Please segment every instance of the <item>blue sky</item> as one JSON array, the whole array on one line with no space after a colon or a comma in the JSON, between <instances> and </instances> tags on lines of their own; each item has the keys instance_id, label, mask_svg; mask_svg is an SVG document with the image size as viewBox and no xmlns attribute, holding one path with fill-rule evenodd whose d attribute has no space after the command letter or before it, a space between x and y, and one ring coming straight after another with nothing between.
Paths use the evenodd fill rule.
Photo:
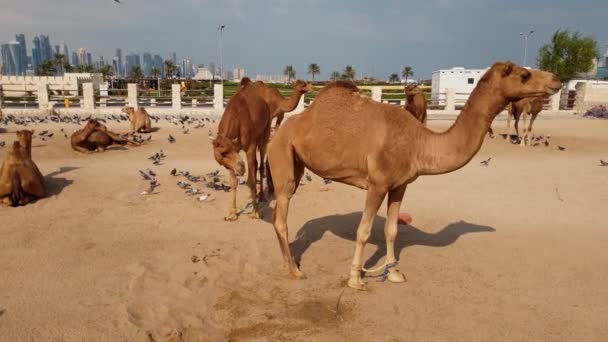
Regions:
<instances>
[{"instance_id":1,"label":"blue sky","mask_svg":"<svg viewBox=\"0 0 608 342\"><path fill-rule=\"evenodd\" d=\"M196 64L217 61L218 42L216 27L222 24L228 25L223 37L225 68L237 65L245 68L248 74L279 74L286 64L294 64L299 77L308 78L305 66L312 62L320 64L323 78L351 63L360 74L384 78L408 65L414 67L415 77L430 77L433 70L455 66L477 68L486 66L497 60L509 59L521 64L524 46L518 32L533 29L537 32L530 38L528 61L533 62L541 45L549 40L552 33L559 28L576 30L596 38L603 53L608 43L608 1L602 0L515 0L509 1L487 0L428 0L424 1L366 0L124 0L122 5L110 0L0 0L0 41L14 40L14 33L25 33L29 45L35 33L49 33L53 44L65 41L71 51L83 46L95 55L113 56L115 47L123 47L123 53L153 51L167 57L171 51L178 51L178 58L190 56Z\"/></svg>"}]
</instances>

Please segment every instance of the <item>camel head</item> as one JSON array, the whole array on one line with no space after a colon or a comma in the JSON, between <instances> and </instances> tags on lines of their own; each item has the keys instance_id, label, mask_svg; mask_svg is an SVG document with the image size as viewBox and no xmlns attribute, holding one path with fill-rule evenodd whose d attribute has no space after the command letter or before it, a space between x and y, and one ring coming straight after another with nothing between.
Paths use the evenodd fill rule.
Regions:
<instances>
[{"instance_id":1,"label":"camel head","mask_svg":"<svg viewBox=\"0 0 608 342\"><path fill-rule=\"evenodd\" d=\"M213 141L213 146L214 156L216 160L219 164L223 166L227 169L234 171L237 176L243 176L245 173L245 165L238 153L238 138L232 140L222 135L218 135Z\"/></svg>"},{"instance_id":2,"label":"camel head","mask_svg":"<svg viewBox=\"0 0 608 342\"><path fill-rule=\"evenodd\" d=\"M313 90L313 89L311 84L305 81L301 80L297 80L294 85L294 91L303 94L307 93Z\"/></svg>"},{"instance_id":3,"label":"camel head","mask_svg":"<svg viewBox=\"0 0 608 342\"><path fill-rule=\"evenodd\" d=\"M21 146L30 146L32 141L32 138L35 131L33 130L20 130L16 132L17 139L20 143Z\"/></svg>"},{"instance_id":4,"label":"camel head","mask_svg":"<svg viewBox=\"0 0 608 342\"><path fill-rule=\"evenodd\" d=\"M552 95L558 92L561 87L561 81L553 74L548 72L537 70L530 70L519 66L511 62L496 62L485 74L479 82L487 82L491 84L509 101L515 101L522 98L548 95Z\"/></svg>"},{"instance_id":5,"label":"camel head","mask_svg":"<svg viewBox=\"0 0 608 342\"><path fill-rule=\"evenodd\" d=\"M94 119L90 119L85 126L85 128L83 129L90 131L98 130L107 131L107 128L98 121Z\"/></svg>"},{"instance_id":6,"label":"camel head","mask_svg":"<svg viewBox=\"0 0 608 342\"><path fill-rule=\"evenodd\" d=\"M422 90L419 88L417 84L410 84L405 87L405 95L408 96L413 96L417 94L422 94Z\"/></svg>"},{"instance_id":7,"label":"camel head","mask_svg":"<svg viewBox=\"0 0 608 342\"><path fill-rule=\"evenodd\" d=\"M135 112L135 108L133 107L125 107L121 109L121 112L127 114L129 118L130 119L131 119Z\"/></svg>"}]
</instances>

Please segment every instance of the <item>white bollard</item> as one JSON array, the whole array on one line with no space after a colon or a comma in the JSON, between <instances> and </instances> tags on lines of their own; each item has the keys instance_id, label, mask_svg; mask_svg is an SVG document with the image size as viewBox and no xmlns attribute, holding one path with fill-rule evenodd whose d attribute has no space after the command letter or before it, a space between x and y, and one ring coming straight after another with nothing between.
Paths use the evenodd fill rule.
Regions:
<instances>
[{"instance_id":1,"label":"white bollard","mask_svg":"<svg viewBox=\"0 0 608 342\"><path fill-rule=\"evenodd\" d=\"M455 110L455 89L451 88L446 88L446 98L444 111L454 112Z\"/></svg>"},{"instance_id":2,"label":"white bollard","mask_svg":"<svg viewBox=\"0 0 608 342\"><path fill-rule=\"evenodd\" d=\"M95 109L95 100L94 87L93 83L83 83L83 108L86 110L91 110Z\"/></svg>"},{"instance_id":3,"label":"white bollard","mask_svg":"<svg viewBox=\"0 0 608 342\"><path fill-rule=\"evenodd\" d=\"M172 90L172 108L177 110L182 108L181 99L181 91L180 84L172 84L171 88Z\"/></svg>"},{"instance_id":4,"label":"white bollard","mask_svg":"<svg viewBox=\"0 0 608 342\"><path fill-rule=\"evenodd\" d=\"M137 84L132 83L128 83L128 105L129 107L138 108L138 91Z\"/></svg>"},{"instance_id":5,"label":"white bollard","mask_svg":"<svg viewBox=\"0 0 608 342\"><path fill-rule=\"evenodd\" d=\"M371 89L371 99L377 102L382 102L382 87L378 86L373 86Z\"/></svg>"},{"instance_id":6,"label":"white bollard","mask_svg":"<svg viewBox=\"0 0 608 342\"><path fill-rule=\"evenodd\" d=\"M223 85L221 84L214 84L214 109L217 115L222 115L224 110L224 96Z\"/></svg>"},{"instance_id":7,"label":"white bollard","mask_svg":"<svg viewBox=\"0 0 608 342\"><path fill-rule=\"evenodd\" d=\"M39 109L45 111L49 109L49 92L48 85L43 83L42 83L38 85L38 93L37 95L38 99Z\"/></svg>"}]
</instances>

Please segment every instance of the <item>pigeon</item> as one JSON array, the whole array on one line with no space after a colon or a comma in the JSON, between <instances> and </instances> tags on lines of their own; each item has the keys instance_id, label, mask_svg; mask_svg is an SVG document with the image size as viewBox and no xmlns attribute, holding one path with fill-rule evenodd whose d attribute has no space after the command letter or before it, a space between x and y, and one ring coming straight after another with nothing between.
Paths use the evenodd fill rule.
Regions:
<instances>
[{"instance_id":1,"label":"pigeon","mask_svg":"<svg viewBox=\"0 0 608 342\"><path fill-rule=\"evenodd\" d=\"M600 166L604 167L608 166L608 162L605 161L600 159Z\"/></svg>"},{"instance_id":2,"label":"pigeon","mask_svg":"<svg viewBox=\"0 0 608 342\"><path fill-rule=\"evenodd\" d=\"M171 176L175 176L177 172L177 171L175 168L171 170L170 174Z\"/></svg>"},{"instance_id":3,"label":"pigeon","mask_svg":"<svg viewBox=\"0 0 608 342\"><path fill-rule=\"evenodd\" d=\"M145 170L147 171L150 176L155 177L156 177L156 174L150 169Z\"/></svg>"},{"instance_id":4,"label":"pigeon","mask_svg":"<svg viewBox=\"0 0 608 342\"><path fill-rule=\"evenodd\" d=\"M312 180L312 178L310 174L308 173L307 172L305 176L307 180L307 181L311 182Z\"/></svg>"},{"instance_id":5,"label":"pigeon","mask_svg":"<svg viewBox=\"0 0 608 342\"><path fill-rule=\"evenodd\" d=\"M211 195L210 194L206 194L201 196L197 199L202 202L202 201L206 201Z\"/></svg>"},{"instance_id":6,"label":"pigeon","mask_svg":"<svg viewBox=\"0 0 608 342\"><path fill-rule=\"evenodd\" d=\"M200 193L200 189L198 188L188 188L190 189L186 190L186 194L191 195L196 195Z\"/></svg>"},{"instance_id":7,"label":"pigeon","mask_svg":"<svg viewBox=\"0 0 608 342\"><path fill-rule=\"evenodd\" d=\"M327 184L325 185L332 183L332 181L328 179L324 179L324 184Z\"/></svg>"},{"instance_id":8,"label":"pigeon","mask_svg":"<svg viewBox=\"0 0 608 342\"><path fill-rule=\"evenodd\" d=\"M146 173L140 170L139 171L140 175L142 176L144 180L150 180L151 182L152 178L153 177L151 177Z\"/></svg>"},{"instance_id":9,"label":"pigeon","mask_svg":"<svg viewBox=\"0 0 608 342\"><path fill-rule=\"evenodd\" d=\"M153 161L153 164L156 165L160 165L160 159L157 159Z\"/></svg>"},{"instance_id":10,"label":"pigeon","mask_svg":"<svg viewBox=\"0 0 608 342\"><path fill-rule=\"evenodd\" d=\"M503 139L507 139L508 134L500 134L500 135Z\"/></svg>"},{"instance_id":11,"label":"pigeon","mask_svg":"<svg viewBox=\"0 0 608 342\"><path fill-rule=\"evenodd\" d=\"M566 149L566 148L562 146L558 145L558 149L561 151L567 150Z\"/></svg>"},{"instance_id":12,"label":"pigeon","mask_svg":"<svg viewBox=\"0 0 608 342\"><path fill-rule=\"evenodd\" d=\"M189 183L181 181L178 181L177 184L180 188L185 189L189 188L190 187L192 186Z\"/></svg>"},{"instance_id":13,"label":"pigeon","mask_svg":"<svg viewBox=\"0 0 608 342\"><path fill-rule=\"evenodd\" d=\"M152 135L150 135L147 139L147 141L151 141Z\"/></svg>"},{"instance_id":14,"label":"pigeon","mask_svg":"<svg viewBox=\"0 0 608 342\"><path fill-rule=\"evenodd\" d=\"M6 144L6 142L4 141L0 141L0 147L4 147Z\"/></svg>"},{"instance_id":15,"label":"pigeon","mask_svg":"<svg viewBox=\"0 0 608 342\"><path fill-rule=\"evenodd\" d=\"M156 180L152 180L149 185L148 189L147 189L141 193L143 195L152 194L155 188L159 185Z\"/></svg>"},{"instance_id":16,"label":"pigeon","mask_svg":"<svg viewBox=\"0 0 608 342\"><path fill-rule=\"evenodd\" d=\"M216 170L207 174L206 175L206 176L211 177L215 177L219 174L220 170Z\"/></svg>"},{"instance_id":17,"label":"pigeon","mask_svg":"<svg viewBox=\"0 0 608 342\"><path fill-rule=\"evenodd\" d=\"M491 157L486 160L480 162L480 165L485 166L489 166L491 159Z\"/></svg>"},{"instance_id":18,"label":"pigeon","mask_svg":"<svg viewBox=\"0 0 608 342\"><path fill-rule=\"evenodd\" d=\"M246 184L246 180L244 179L239 179L239 185L244 185Z\"/></svg>"},{"instance_id":19,"label":"pigeon","mask_svg":"<svg viewBox=\"0 0 608 342\"><path fill-rule=\"evenodd\" d=\"M545 140L544 143L545 146L549 146L549 144L548 140Z\"/></svg>"},{"instance_id":20,"label":"pigeon","mask_svg":"<svg viewBox=\"0 0 608 342\"><path fill-rule=\"evenodd\" d=\"M174 137L172 137L171 133L168 138L168 141L171 143L175 143L175 141L176 141Z\"/></svg>"},{"instance_id":21,"label":"pigeon","mask_svg":"<svg viewBox=\"0 0 608 342\"><path fill-rule=\"evenodd\" d=\"M183 134L188 134L189 133L189 129L187 129L183 131Z\"/></svg>"}]
</instances>

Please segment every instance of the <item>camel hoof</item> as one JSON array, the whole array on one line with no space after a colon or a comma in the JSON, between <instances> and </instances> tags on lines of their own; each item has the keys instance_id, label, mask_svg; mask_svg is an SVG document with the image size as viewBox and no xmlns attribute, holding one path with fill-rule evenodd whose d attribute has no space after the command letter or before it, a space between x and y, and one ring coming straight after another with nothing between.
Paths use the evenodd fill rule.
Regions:
<instances>
[{"instance_id":1,"label":"camel hoof","mask_svg":"<svg viewBox=\"0 0 608 342\"><path fill-rule=\"evenodd\" d=\"M357 278L350 278L347 284L348 286L349 287L358 290L364 291L367 290L367 285L361 279Z\"/></svg>"},{"instance_id":2,"label":"camel hoof","mask_svg":"<svg viewBox=\"0 0 608 342\"><path fill-rule=\"evenodd\" d=\"M401 283L406 282L406 279L404 275L400 272L395 270L396 271L390 271L387 276L387 278L390 282L395 283Z\"/></svg>"},{"instance_id":3,"label":"camel hoof","mask_svg":"<svg viewBox=\"0 0 608 342\"><path fill-rule=\"evenodd\" d=\"M232 212L230 213L225 217L224 218L225 221L236 221L238 219L238 215L237 217L236 213Z\"/></svg>"},{"instance_id":4,"label":"camel hoof","mask_svg":"<svg viewBox=\"0 0 608 342\"><path fill-rule=\"evenodd\" d=\"M260 219L261 217L259 213L256 211L254 211L248 214L248 216L249 218L254 219Z\"/></svg>"}]
</instances>

